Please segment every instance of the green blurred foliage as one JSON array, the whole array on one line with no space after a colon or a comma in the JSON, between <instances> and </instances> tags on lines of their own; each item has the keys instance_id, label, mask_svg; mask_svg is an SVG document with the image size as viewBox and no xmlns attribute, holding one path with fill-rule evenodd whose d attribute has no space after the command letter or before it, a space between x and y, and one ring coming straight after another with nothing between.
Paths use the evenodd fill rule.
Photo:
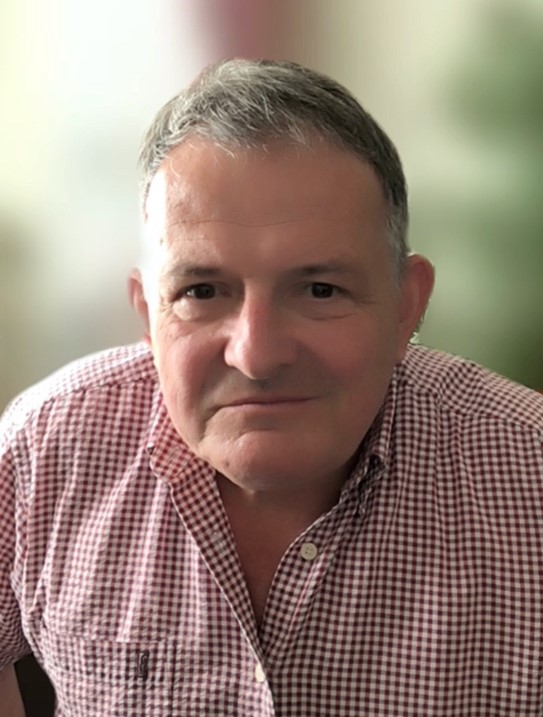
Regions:
<instances>
[{"instance_id":1,"label":"green blurred foliage","mask_svg":"<svg viewBox=\"0 0 543 717\"><path fill-rule=\"evenodd\" d=\"M537 16L515 4L505 4L487 6L478 43L459 63L450 84L444 88L444 106L457 130L461 131L482 167L458 191L440 195L436 191L418 216L417 233L430 246L431 238L445 227L451 253L448 259L454 266L454 252L468 257L464 277L455 276L448 300L454 302L454 294L458 295L458 312L451 311L445 320L432 322L431 317L422 332L423 340L446 349L465 354L518 381L534 388L543 389L543 25L541 13ZM446 254L442 257L443 268L437 260L437 278L447 277ZM472 181L474 191L465 191ZM473 298L471 303L461 292Z\"/></svg>"}]
</instances>

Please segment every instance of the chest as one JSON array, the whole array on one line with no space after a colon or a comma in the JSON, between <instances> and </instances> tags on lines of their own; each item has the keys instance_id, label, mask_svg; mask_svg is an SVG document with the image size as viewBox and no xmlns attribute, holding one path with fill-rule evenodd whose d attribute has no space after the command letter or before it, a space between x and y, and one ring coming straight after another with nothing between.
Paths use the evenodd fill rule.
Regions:
<instances>
[{"instance_id":1,"label":"chest","mask_svg":"<svg viewBox=\"0 0 543 717\"><path fill-rule=\"evenodd\" d=\"M480 503L453 524L434 519L438 512L410 513L404 505L387 511L385 502L355 522L352 515L321 523L283 549L254 541L236 550L219 511L187 509L194 503L183 501L184 512L167 494L153 493L139 506L118 504L108 517L107 529L100 529L92 519L73 521L81 495L64 502L65 515L47 535L30 521L27 554L19 556L15 576L26 635L53 681L65 713L173 715L225 714L302 717L314 713L316 703L321 714L393 714L399 703L406 717L468 717L483 712L503 717L513 714L538 715L543 711L540 680L543 592L541 588L539 539L534 528L504 542L487 513L478 513ZM253 614L261 621L258 634Z\"/></svg>"},{"instance_id":2,"label":"chest","mask_svg":"<svg viewBox=\"0 0 543 717\"><path fill-rule=\"evenodd\" d=\"M165 704L173 717L212 713L226 714L303 717L318 703L321 714L393 714L394 705L402 703L402 714L412 717L467 717L481 713L481 695L485 695L485 714L505 716L540 714L541 606L543 596L525 581L513 584L492 570L475 575L470 565L459 584L456 576L429 572L428 558L412 557L392 567L339 552L328 566L307 565L302 576L287 557L278 567L271 585L260 583L266 610L258 638L250 630L249 615L232 602L242 583L229 587L227 578L219 572L210 573L205 565L178 573L171 566L152 580L131 581L130 599L115 621L95 592L65 601L61 612L49 604L41 618L27 613L24 628L52 680L62 703L79 714L115 714L129 714L139 704L140 713L159 716ZM180 550L184 562L199 565L189 543ZM127 578L119 561L117 569L118 580ZM431 703L437 703L435 712L427 711Z\"/></svg>"}]
</instances>

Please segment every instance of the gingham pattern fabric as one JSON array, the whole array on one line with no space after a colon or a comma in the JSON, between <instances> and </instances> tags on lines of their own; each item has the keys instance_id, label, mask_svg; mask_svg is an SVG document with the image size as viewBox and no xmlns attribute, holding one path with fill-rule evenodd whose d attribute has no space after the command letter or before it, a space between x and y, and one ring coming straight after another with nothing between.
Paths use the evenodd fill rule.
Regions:
<instances>
[{"instance_id":1,"label":"gingham pattern fabric","mask_svg":"<svg viewBox=\"0 0 543 717\"><path fill-rule=\"evenodd\" d=\"M142 345L109 351L73 364L18 398L3 417L0 499L0 666L32 649L56 687L58 715L65 717L221 717L333 717L502 717L543 715L542 651L543 647L543 469L542 444L543 398L464 361L416 346L396 370L383 409L362 444L359 463L335 507L306 530L287 550L274 577L262 623L257 627L211 467L192 456L175 433L165 411L150 354Z\"/></svg>"}]
</instances>

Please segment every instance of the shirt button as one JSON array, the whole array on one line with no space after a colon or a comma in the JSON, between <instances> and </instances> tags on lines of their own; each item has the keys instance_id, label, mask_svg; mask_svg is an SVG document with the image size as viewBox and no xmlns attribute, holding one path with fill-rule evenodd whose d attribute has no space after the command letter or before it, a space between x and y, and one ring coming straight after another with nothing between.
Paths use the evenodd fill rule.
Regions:
<instances>
[{"instance_id":1,"label":"shirt button","mask_svg":"<svg viewBox=\"0 0 543 717\"><path fill-rule=\"evenodd\" d=\"M314 543L310 542L306 542L301 546L300 553L301 557L305 560L310 561L314 560L318 553L318 548Z\"/></svg>"},{"instance_id":2,"label":"shirt button","mask_svg":"<svg viewBox=\"0 0 543 717\"><path fill-rule=\"evenodd\" d=\"M266 678L263 667L260 663L257 663L255 669L255 681L260 684L265 682Z\"/></svg>"}]
</instances>

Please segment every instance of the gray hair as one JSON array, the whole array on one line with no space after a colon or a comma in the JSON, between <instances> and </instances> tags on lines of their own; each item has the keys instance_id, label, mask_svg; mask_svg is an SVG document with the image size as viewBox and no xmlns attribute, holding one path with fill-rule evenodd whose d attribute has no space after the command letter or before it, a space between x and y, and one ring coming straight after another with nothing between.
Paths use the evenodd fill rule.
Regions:
<instances>
[{"instance_id":1,"label":"gray hair","mask_svg":"<svg viewBox=\"0 0 543 717\"><path fill-rule=\"evenodd\" d=\"M388 205L388 237L397 274L401 276L409 249L407 240L408 210L406 182L398 152L389 137L347 89L329 77L291 62L237 59L224 61L206 68L189 87L176 95L159 111L143 140L139 158L142 206L145 205L151 181L167 154L189 136L207 139L224 148L261 148L273 140L285 140L297 145L310 146L314 135L356 154L372 167L380 183Z\"/></svg>"}]
</instances>

